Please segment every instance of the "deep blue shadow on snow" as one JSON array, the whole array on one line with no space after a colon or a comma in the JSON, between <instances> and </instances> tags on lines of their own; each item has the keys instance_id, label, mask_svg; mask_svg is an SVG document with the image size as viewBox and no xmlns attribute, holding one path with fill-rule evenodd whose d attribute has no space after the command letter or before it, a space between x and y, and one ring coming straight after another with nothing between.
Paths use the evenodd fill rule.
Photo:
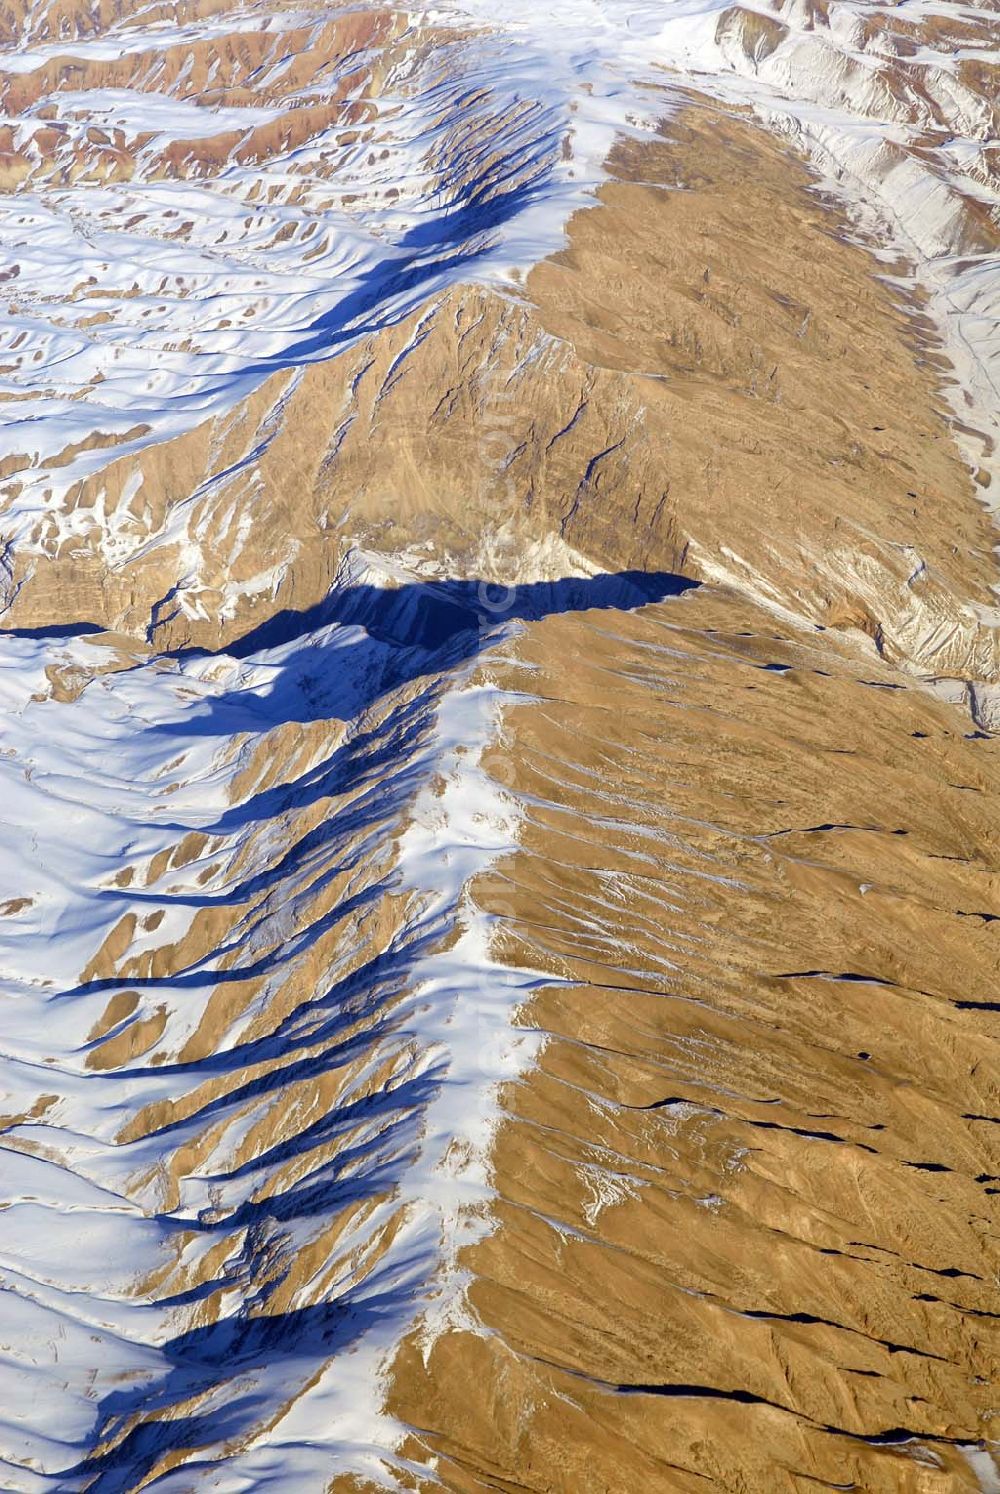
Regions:
<instances>
[{"instance_id":1,"label":"deep blue shadow on snow","mask_svg":"<svg viewBox=\"0 0 1000 1494\"><path fill-rule=\"evenodd\" d=\"M501 182L488 180L439 216L431 215L402 234L392 252L363 274L356 286L303 329L302 336L274 357L249 365L245 373L263 374L316 357L328 357L359 336L376 332L401 320L433 287L433 282L450 283L458 272L496 246L498 232L542 196L550 176L546 170L532 179Z\"/></svg>"},{"instance_id":2,"label":"deep blue shadow on snow","mask_svg":"<svg viewBox=\"0 0 1000 1494\"><path fill-rule=\"evenodd\" d=\"M303 723L332 718L355 721L381 696L413 680L451 670L493 646L511 621L537 621L551 615L595 609L625 611L679 596L699 584L673 572L628 572L527 583L511 588L473 579L414 582L391 588L362 583L335 587L324 600L305 610L284 610L217 653L275 667L268 688L244 687L205 701L185 715L183 730L188 735L231 735L238 731L258 732L281 722ZM169 656L181 660L212 657L212 651L191 647L177 649ZM166 720L149 729L159 734L174 734L177 724ZM352 639L344 629L363 629Z\"/></svg>"},{"instance_id":3,"label":"deep blue shadow on snow","mask_svg":"<svg viewBox=\"0 0 1000 1494\"><path fill-rule=\"evenodd\" d=\"M476 579L414 582L392 588L362 583L335 589L324 600L307 609L281 611L221 652L242 659L284 645L333 624L362 626L373 639L396 646L435 651L468 635L479 636L484 629L511 620L536 621L553 614L591 610L631 610L677 596L700 584L675 572L628 571L526 583L511 587Z\"/></svg>"},{"instance_id":4,"label":"deep blue shadow on snow","mask_svg":"<svg viewBox=\"0 0 1000 1494\"><path fill-rule=\"evenodd\" d=\"M223 652L254 663L244 683L148 730L222 735L286 722L341 718L350 730L332 733L327 755L293 779L256 790L223 810L214 824L178 822L177 835L197 829L241 841L246 828L263 825L265 856L251 858L239 880L217 887L105 889L132 912L142 904L279 908L307 882L314 913L276 939L248 940L245 922L236 920L211 953L165 975L131 976L128 987L166 995L197 1012L221 984L252 979L287 980L323 939L331 951L320 972L304 973L289 1008L264 1032L249 1027L206 1054L148 1067L138 1057L128 1068L132 1084L170 1074L178 1096L211 1082L196 1107L199 1126L217 1124L234 1108L261 1104L375 1056L402 1052L420 1029L419 970L453 926L447 906L414 904L405 919L382 926L380 900L400 894L392 857L380 863L378 846L401 823L427 773L426 752L450 670L501 641L507 622L591 609L630 610L678 596L696 584L676 574L635 572L525 584L511 591L474 580L339 587L314 608L280 613ZM164 1234L218 1238L244 1231L238 1264L247 1288L243 1311L167 1339L141 1374L104 1394L97 1409L92 1453L62 1475L62 1486L119 1494L135 1489L167 1451L188 1453L190 1477L217 1469L226 1446L252 1433L266 1416L276 1373L289 1399L332 1357L344 1353L387 1315L406 1321L427 1290L420 1259L386 1260L339 1298L268 1316L255 1305L255 1285L272 1278L283 1240L393 1192L412 1163L427 1107L448 1076L445 1054L422 1065L399 1061L390 1079L367 1092L363 1088L269 1143L249 1161L234 1159L212 1177L232 1191L233 1204L215 1212L158 1216ZM157 1304L163 1310L183 1308L232 1284L221 1265L211 1278ZM192 1124L183 1106L146 1135L143 1145L177 1146ZM285 818L277 855L269 849L269 824L323 800L329 804L319 820ZM61 992L62 1001L121 986L109 976ZM88 1082L117 1092L121 1074L96 1070ZM252 1183L295 1168L281 1188L259 1190ZM95 1449L115 1428L125 1433L112 1447ZM325 890L339 882L344 890L327 908ZM418 687L392 698L393 687L415 681ZM343 929L343 948L328 937Z\"/></svg>"},{"instance_id":5,"label":"deep blue shadow on snow","mask_svg":"<svg viewBox=\"0 0 1000 1494\"><path fill-rule=\"evenodd\" d=\"M130 1494L167 1453L203 1451L202 1457L185 1460L183 1473L194 1480L199 1472L209 1475L227 1460L221 1449L251 1432L261 1419L263 1398L254 1393L256 1376L279 1371L285 1379L288 1401L313 1378L314 1365L350 1349L371 1327L398 1308L397 1294L388 1282L380 1290L378 1284L358 1303L345 1298L272 1315L223 1319L180 1335L161 1348L164 1372L160 1385L121 1390L108 1396L100 1408L107 1422L126 1423L140 1408L151 1417L134 1426L117 1445L66 1470L62 1477L64 1489L82 1479L91 1494ZM231 1389L225 1403L176 1415L176 1404L218 1389L220 1367L224 1365ZM154 1420L157 1411L171 1413Z\"/></svg>"}]
</instances>

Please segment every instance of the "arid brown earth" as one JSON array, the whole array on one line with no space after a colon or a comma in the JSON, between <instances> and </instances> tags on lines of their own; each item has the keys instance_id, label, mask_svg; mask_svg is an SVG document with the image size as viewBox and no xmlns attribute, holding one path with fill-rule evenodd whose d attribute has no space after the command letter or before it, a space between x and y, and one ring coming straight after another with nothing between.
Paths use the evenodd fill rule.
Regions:
<instances>
[{"instance_id":1,"label":"arid brown earth","mask_svg":"<svg viewBox=\"0 0 1000 1494\"><path fill-rule=\"evenodd\" d=\"M522 851L477 886L477 896L501 914L503 953L516 966L548 969L560 982L524 1005L519 1021L548 1035L539 1067L504 1095L505 1122L495 1153L498 1231L471 1254L472 1300L487 1332L444 1334L424 1365L412 1349L398 1359L395 1404L456 1489L972 1490L981 1487L957 1446L996 1437L997 937L993 742L854 640L796 631L734 595L708 588L642 613L549 618L509 650L500 678L535 699L510 712L492 764L526 804Z\"/></svg>"},{"instance_id":2,"label":"arid brown earth","mask_svg":"<svg viewBox=\"0 0 1000 1494\"><path fill-rule=\"evenodd\" d=\"M992 680L998 671L997 634L976 609L991 602L993 531L952 441L939 389L944 370L930 328L864 251L847 243L836 212L813 191L805 168L755 127L702 105L669 126L663 143L618 152L599 207L575 217L568 251L533 271L522 299L474 289L457 290L332 361L277 374L231 415L143 453L119 460L75 488L65 507L92 515L46 564L26 555L9 617L20 625L41 625L70 609L87 619L173 644L229 642L276 605L272 594L239 591L262 572L281 569L280 604L307 607L324 595L349 543L405 552L452 573L518 578L524 550L556 536L599 566L658 568L725 580L814 624L864 629L886 654L928 672ZM137 526L136 556L110 568L102 553L102 516L125 503ZM183 586L191 541L200 552L199 623L164 600ZM266 504L267 522L244 524ZM170 541L180 519L186 539Z\"/></svg>"}]
</instances>

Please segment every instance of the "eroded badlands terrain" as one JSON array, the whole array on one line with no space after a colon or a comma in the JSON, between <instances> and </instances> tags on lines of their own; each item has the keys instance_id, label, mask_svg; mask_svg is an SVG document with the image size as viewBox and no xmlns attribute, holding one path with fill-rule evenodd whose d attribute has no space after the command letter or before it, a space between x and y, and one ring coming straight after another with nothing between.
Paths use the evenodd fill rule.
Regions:
<instances>
[{"instance_id":1,"label":"eroded badlands terrain","mask_svg":"<svg viewBox=\"0 0 1000 1494\"><path fill-rule=\"evenodd\" d=\"M204 0L152 5L0 4L0 534L2 538L0 876L0 1486L13 1490L589 1491L996 1491L1000 1000L998 485L998 11L944 0L552 4L316 7Z\"/></svg>"}]
</instances>

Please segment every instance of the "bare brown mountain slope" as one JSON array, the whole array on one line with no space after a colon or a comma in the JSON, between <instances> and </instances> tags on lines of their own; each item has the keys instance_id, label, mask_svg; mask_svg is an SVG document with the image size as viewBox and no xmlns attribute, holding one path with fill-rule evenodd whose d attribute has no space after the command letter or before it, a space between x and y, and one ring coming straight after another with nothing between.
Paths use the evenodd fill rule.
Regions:
<instances>
[{"instance_id":1,"label":"bare brown mountain slope","mask_svg":"<svg viewBox=\"0 0 1000 1494\"><path fill-rule=\"evenodd\" d=\"M996 743L964 729L956 713L863 650L787 627L732 594L708 589L642 613L549 618L510 649L498 679L533 698L509 712L491 766L524 802L523 850L477 884L476 897L497 913L501 947L513 966L548 969L558 983L524 1004L519 1022L547 1039L538 1068L507 1090L495 1161L497 1232L469 1253L470 1297L486 1330L444 1333L424 1362L415 1344L398 1357L393 1406L416 1431L410 1449L454 1489L797 1491L828 1488L951 1494L983 1488L967 1454L996 1436L998 1119Z\"/></svg>"},{"instance_id":2,"label":"bare brown mountain slope","mask_svg":"<svg viewBox=\"0 0 1000 1494\"><path fill-rule=\"evenodd\" d=\"M819 625L862 627L888 653L925 670L991 680L997 668L996 635L975 610L991 600L993 533L952 443L938 388L946 372L916 309L882 279L865 251L846 242L835 212L812 192L806 169L749 123L695 107L653 147L618 152L600 206L573 219L568 251L533 271L522 300L475 288L456 290L334 360L276 374L232 414L141 454L122 459L76 487L68 500L75 533L57 544L43 519L36 539L45 561L21 547L13 553L10 622L37 625L66 612L142 635L154 621L163 643L228 641L279 606L307 606L323 595L349 543L404 550L445 571L517 579L520 550L555 536L603 567L657 567L726 580ZM109 517L126 540L109 565L104 543Z\"/></svg>"},{"instance_id":3,"label":"bare brown mountain slope","mask_svg":"<svg viewBox=\"0 0 1000 1494\"><path fill-rule=\"evenodd\" d=\"M330 362L276 377L228 423L147 452L133 510L151 545L106 575L94 537L25 573L13 618L46 622L62 607L167 644L230 640L281 606L307 606L321 597L351 543L408 553L414 567L517 581L580 553L599 566L680 569L708 585L640 612L568 614L533 623L482 662L479 677L517 695L487 766L521 809L520 848L472 886L508 964L551 976L519 1011L520 1026L545 1037L538 1065L506 1090L492 1165L495 1229L463 1255L473 1320L406 1341L395 1360L390 1407L409 1430L399 1487L616 1494L625 1489L963 1494L985 1487L996 1413L998 873L996 740L917 676L953 676L974 706L995 675L993 534L951 441L938 390L943 370L925 328L812 190L805 169L747 123L694 108L652 149L620 152L600 206L574 219L566 253L532 273L522 301L470 288ZM347 1209L285 1271L270 1311L316 1298L336 1260ZM337 727L314 722L261 743L247 771L287 781ZM244 1148L261 1153L312 1122L301 1085L280 1086ZM174 1183L215 1146L210 1109L237 1080L227 1075L183 1100L200 1129L167 1169ZM315 959L391 935L401 907L385 895L374 913L327 927ZM200 624L160 602L183 579L177 519L219 583L199 591ZM212 1049L259 984L221 983L185 1058ZM201 942L224 944L234 912L202 914L184 943L156 950L161 969L188 968ZM301 994L292 980L255 1015L255 1038L277 1029ZM135 978L127 927L101 952L100 973ZM81 511L125 493L124 464L76 494ZM197 1454L165 1438L143 1465L147 1480ZM276 595L240 598L239 581L288 564ZM309 836L326 813L325 800L286 819L288 842ZM104 1445L144 1445L140 1411ZM129 1141L166 1122L154 1107L133 1119ZM276 1194L303 1164L293 1155L266 1180ZM198 1409L181 1398L148 1414L166 1420ZM155 1290L195 1288L179 1266ZM346 1477L336 1490L383 1487ZM128 1065L123 1045L99 1062ZM222 1309L206 1294L200 1322Z\"/></svg>"}]
</instances>

